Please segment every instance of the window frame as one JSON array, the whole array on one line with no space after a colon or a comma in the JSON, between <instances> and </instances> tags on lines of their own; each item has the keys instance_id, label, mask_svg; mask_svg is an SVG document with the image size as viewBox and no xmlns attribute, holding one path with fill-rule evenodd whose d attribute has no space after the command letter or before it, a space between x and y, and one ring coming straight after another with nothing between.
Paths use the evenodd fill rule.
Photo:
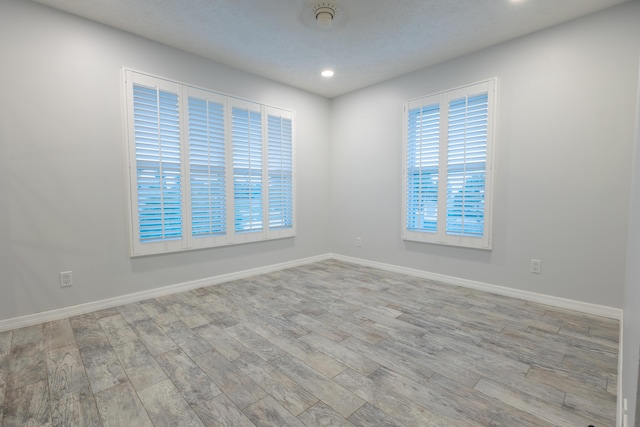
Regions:
<instances>
[{"instance_id":1,"label":"window frame","mask_svg":"<svg viewBox=\"0 0 640 427\"><path fill-rule=\"evenodd\" d=\"M493 78L408 100L403 104L402 149L402 216L401 239L409 241L487 250L492 250L492 231L494 184L493 186L495 164L494 157L496 142L497 91L498 79ZM447 233L447 202L449 133L449 110L451 101L487 92L486 153L484 174L483 221L483 236ZM409 143L410 112L415 108L435 106L439 105L437 183L436 228L434 232L423 230L410 229L409 206Z\"/></svg>"},{"instance_id":2,"label":"window frame","mask_svg":"<svg viewBox=\"0 0 640 427\"><path fill-rule=\"evenodd\" d=\"M130 256L132 257L217 247L293 237L296 235L297 214L296 201L295 128L295 115L293 111L240 98L126 68L122 69L124 105L124 120L127 185L127 203ZM181 214L181 224L182 236L173 240L162 239L145 242L140 239L140 222L136 142L134 108L134 88L137 85L177 94L179 121ZM192 201L190 119L190 98L222 104L224 127L225 227L224 234L201 236L194 235L192 219ZM233 137L232 126L232 110L234 106L248 106L259 112L261 120L261 163L262 185L260 195L262 206L261 218L262 228L258 231L236 232L234 223L235 211ZM290 198L290 207L291 225L285 228L271 229L269 219L269 198L268 173L269 137L267 123L269 113L289 120L290 126L290 153L291 159Z\"/></svg>"}]
</instances>

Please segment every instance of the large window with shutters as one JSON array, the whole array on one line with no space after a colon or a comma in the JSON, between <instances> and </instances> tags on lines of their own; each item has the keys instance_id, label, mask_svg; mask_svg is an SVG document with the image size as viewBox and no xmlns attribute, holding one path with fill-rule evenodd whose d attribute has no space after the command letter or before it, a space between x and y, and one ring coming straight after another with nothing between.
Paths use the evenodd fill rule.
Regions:
<instances>
[{"instance_id":1,"label":"large window with shutters","mask_svg":"<svg viewBox=\"0 0 640 427\"><path fill-rule=\"evenodd\" d=\"M131 252L134 256L177 251L295 236L294 212L293 115L291 111L252 102L125 69L126 112L131 244Z\"/></svg>"},{"instance_id":2,"label":"large window with shutters","mask_svg":"<svg viewBox=\"0 0 640 427\"><path fill-rule=\"evenodd\" d=\"M496 94L496 78L475 84L423 97L409 101L404 105L403 172L403 217L402 238L408 240L484 249L491 249L491 219L495 100Z\"/></svg>"}]
</instances>

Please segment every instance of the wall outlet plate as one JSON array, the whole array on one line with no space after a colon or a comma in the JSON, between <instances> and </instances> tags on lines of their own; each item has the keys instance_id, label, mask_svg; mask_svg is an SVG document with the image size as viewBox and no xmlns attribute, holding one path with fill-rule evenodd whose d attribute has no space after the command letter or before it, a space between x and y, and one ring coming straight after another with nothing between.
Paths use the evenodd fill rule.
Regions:
<instances>
[{"instance_id":1,"label":"wall outlet plate","mask_svg":"<svg viewBox=\"0 0 640 427\"><path fill-rule=\"evenodd\" d=\"M531 259L530 269L531 273L537 274L541 274L541 265L542 261L541 260Z\"/></svg>"},{"instance_id":2,"label":"wall outlet plate","mask_svg":"<svg viewBox=\"0 0 640 427\"><path fill-rule=\"evenodd\" d=\"M67 271L65 272L60 272L60 287L71 287L72 285L72 273L71 271Z\"/></svg>"}]
</instances>

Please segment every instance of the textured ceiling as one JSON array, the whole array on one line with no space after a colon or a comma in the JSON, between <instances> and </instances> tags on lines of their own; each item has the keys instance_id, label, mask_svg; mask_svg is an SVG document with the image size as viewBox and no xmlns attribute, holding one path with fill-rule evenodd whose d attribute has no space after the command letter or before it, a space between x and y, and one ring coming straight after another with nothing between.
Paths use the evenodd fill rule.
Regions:
<instances>
[{"instance_id":1,"label":"textured ceiling","mask_svg":"<svg viewBox=\"0 0 640 427\"><path fill-rule=\"evenodd\" d=\"M330 30L322 30L315 23L312 7L322 1L298 0L34 0L39 3L96 21L271 79L331 98L391 78L628 1L620 0L333 0L338 12ZM319 71L331 67L337 74L331 79L322 78Z\"/></svg>"}]
</instances>

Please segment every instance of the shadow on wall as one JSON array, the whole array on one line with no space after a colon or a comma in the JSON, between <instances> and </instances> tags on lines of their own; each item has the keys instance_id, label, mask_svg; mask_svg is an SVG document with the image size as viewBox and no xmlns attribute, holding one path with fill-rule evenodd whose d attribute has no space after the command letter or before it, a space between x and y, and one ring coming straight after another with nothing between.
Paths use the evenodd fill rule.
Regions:
<instances>
[{"instance_id":1,"label":"shadow on wall","mask_svg":"<svg viewBox=\"0 0 640 427\"><path fill-rule=\"evenodd\" d=\"M404 240L403 239L402 243L406 251L415 253L442 257L484 263L490 263L494 255L492 251L478 249L432 244L428 244Z\"/></svg>"},{"instance_id":2,"label":"shadow on wall","mask_svg":"<svg viewBox=\"0 0 640 427\"><path fill-rule=\"evenodd\" d=\"M295 238L285 238L273 240L256 242L249 244L240 244L162 254L130 258L131 271L136 273L157 271L159 267L164 268L178 268L210 265L213 259L218 262L217 268L224 266L224 271L213 273L208 270L203 273L210 275L233 272L239 270L273 264L279 262L278 257L279 252L295 248ZM247 256L256 256L256 265L252 266L245 265ZM266 258L268 254L272 254L272 259Z\"/></svg>"}]
</instances>

